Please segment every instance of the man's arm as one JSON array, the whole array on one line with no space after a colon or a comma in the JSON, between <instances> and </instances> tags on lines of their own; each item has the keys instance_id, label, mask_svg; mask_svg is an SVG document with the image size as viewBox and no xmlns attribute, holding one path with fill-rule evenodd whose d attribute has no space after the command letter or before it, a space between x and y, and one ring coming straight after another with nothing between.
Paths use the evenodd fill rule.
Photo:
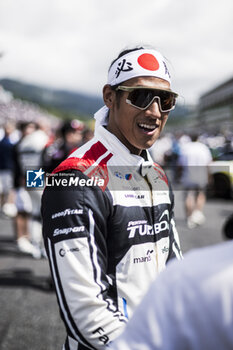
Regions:
<instances>
[{"instance_id":1,"label":"man's arm","mask_svg":"<svg viewBox=\"0 0 233 350\"><path fill-rule=\"evenodd\" d=\"M118 311L115 301L110 298L111 280L107 273L107 248L106 243L107 233L107 223L108 217L111 213L111 206L106 194L97 186L74 186L68 187L47 187L43 195L42 204L43 230L44 239L62 317L69 335L89 348L102 349L120 333L126 321L125 317ZM88 178L81 173L76 171L76 178L87 180Z\"/></svg>"}]
</instances>

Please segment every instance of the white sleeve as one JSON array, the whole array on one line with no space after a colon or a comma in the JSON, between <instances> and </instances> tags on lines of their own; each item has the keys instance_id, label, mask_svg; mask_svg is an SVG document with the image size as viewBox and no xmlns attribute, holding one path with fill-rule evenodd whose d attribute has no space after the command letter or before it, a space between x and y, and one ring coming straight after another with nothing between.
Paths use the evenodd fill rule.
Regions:
<instances>
[{"instance_id":1,"label":"white sleeve","mask_svg":"<svg viewBox=\"0 0 233 350\"><path fill-rule=\"evenodd\" d=\"M233 324L233 285L232 274L233 270L232 253L232 247L228 242L212 248L200 249L185 255L185 260L181 261L173 260L152 284L148 292L139 306L123 332L115 342L111 344L111 350L198 350L203 349L220 350L228 350L233 349L233 334L232 330Z\"/></svg>"},{"instance_id":2,"label":"white sleeve","mask_svg":"<svg viewBox=\"0 0 233 350\"><path fill-rule=\"evenodd\" d=\"M115 342L111 344L111 349L116 350L167 350L176 350L185 349L183 342L186 342L180 335L180 316L182 320L183 309L184 307L183 301L179 296L179 286L174 285L174 278L170 279L169 266L152 284L148 292L139 306L136 310L132 318L129 322L125 330L119 338ZM172 266L173 262L170 263ZM180 263L179 261L175 263Z\"/></svg>"}]
</instances>

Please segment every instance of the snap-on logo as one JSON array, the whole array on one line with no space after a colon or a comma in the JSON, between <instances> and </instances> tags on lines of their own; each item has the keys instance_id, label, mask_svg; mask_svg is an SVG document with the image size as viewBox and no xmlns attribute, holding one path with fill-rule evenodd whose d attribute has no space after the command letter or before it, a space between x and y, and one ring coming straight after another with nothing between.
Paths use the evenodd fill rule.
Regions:
<instances>
[{"instance_id":1,"label":"snap-on logo","mask_svg":"<svg viewBox=\"0 0 233 350\"><path fill-rule=\"evenodd\" d=\"M77 226L75 227L71 227L60 229L56 228L54 231L54 232L53 236L62 235L62 234L66 235L70 233L82 232L86 229L85 228L84 226Z\"/></svg>"}]
</instances>

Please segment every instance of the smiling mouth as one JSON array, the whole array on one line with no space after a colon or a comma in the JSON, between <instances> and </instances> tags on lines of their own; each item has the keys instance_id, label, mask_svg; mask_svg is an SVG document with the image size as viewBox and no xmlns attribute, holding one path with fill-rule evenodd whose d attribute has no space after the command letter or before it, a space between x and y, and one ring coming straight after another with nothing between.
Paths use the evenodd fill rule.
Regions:
<instances>
[{"instance_id":1,"label":"smiling mouth","mask_svg":"<svg viewBox=\"0 0 233 350\"><path fill-rule=\"evenodd\" d=\"M138 123L138 127L144 131L147 132L151 132L155 130L157 127L158 129L158 125L154 124L152 125L144 123Z\"/></svg>"}]
</instances>

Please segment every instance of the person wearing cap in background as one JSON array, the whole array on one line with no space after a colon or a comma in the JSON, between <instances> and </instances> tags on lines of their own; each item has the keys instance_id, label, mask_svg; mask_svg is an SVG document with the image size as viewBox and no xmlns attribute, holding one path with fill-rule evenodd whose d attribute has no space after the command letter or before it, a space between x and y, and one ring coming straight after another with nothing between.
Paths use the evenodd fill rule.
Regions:
<instances>
[{"instance_id":1,"label":"person wearing cap in background","mask_svg":"<svg viewBox=\"0 0 233 350\"><path fill-rule=\"evenodd\" d=\"M45 148L42 154L41 164L43 165L43 169L48 173L51 173L63 160L67 158L70 153L71 153L82 144L83 137L82 135L84 128L84 123L77 119L72 119L74 120L65 121L59 131L60 136L56 141L51 144L48 144Z\"/></svg>"},{"instance_id":2,"label":"person wearing cap in background","mask_svg":"<svg viewBox=\"0 0 233 350\"><path fill-rule=\"evenodd\" d=\"M62 318L68 331L64 349L105 349L121 332L153 280L165 267L168 261L173 258L181 259L182 255L173 216L174 199L169 182L162 168L153 162L147 150L157 139L165 126L169 113L175 106L177 94L171 90L169 73L165 59L158 51L141 47L122 51L117 59L112 62L108 74L108 82L103 89L103 97L105 104L95 115L96 122L94 138L75 151L54 170L56 184L46 187L42 200L43 234ZM62 186L62 182L67 183L67 175L71 176L70 187Z\"/></svg>"}]
</instances>

